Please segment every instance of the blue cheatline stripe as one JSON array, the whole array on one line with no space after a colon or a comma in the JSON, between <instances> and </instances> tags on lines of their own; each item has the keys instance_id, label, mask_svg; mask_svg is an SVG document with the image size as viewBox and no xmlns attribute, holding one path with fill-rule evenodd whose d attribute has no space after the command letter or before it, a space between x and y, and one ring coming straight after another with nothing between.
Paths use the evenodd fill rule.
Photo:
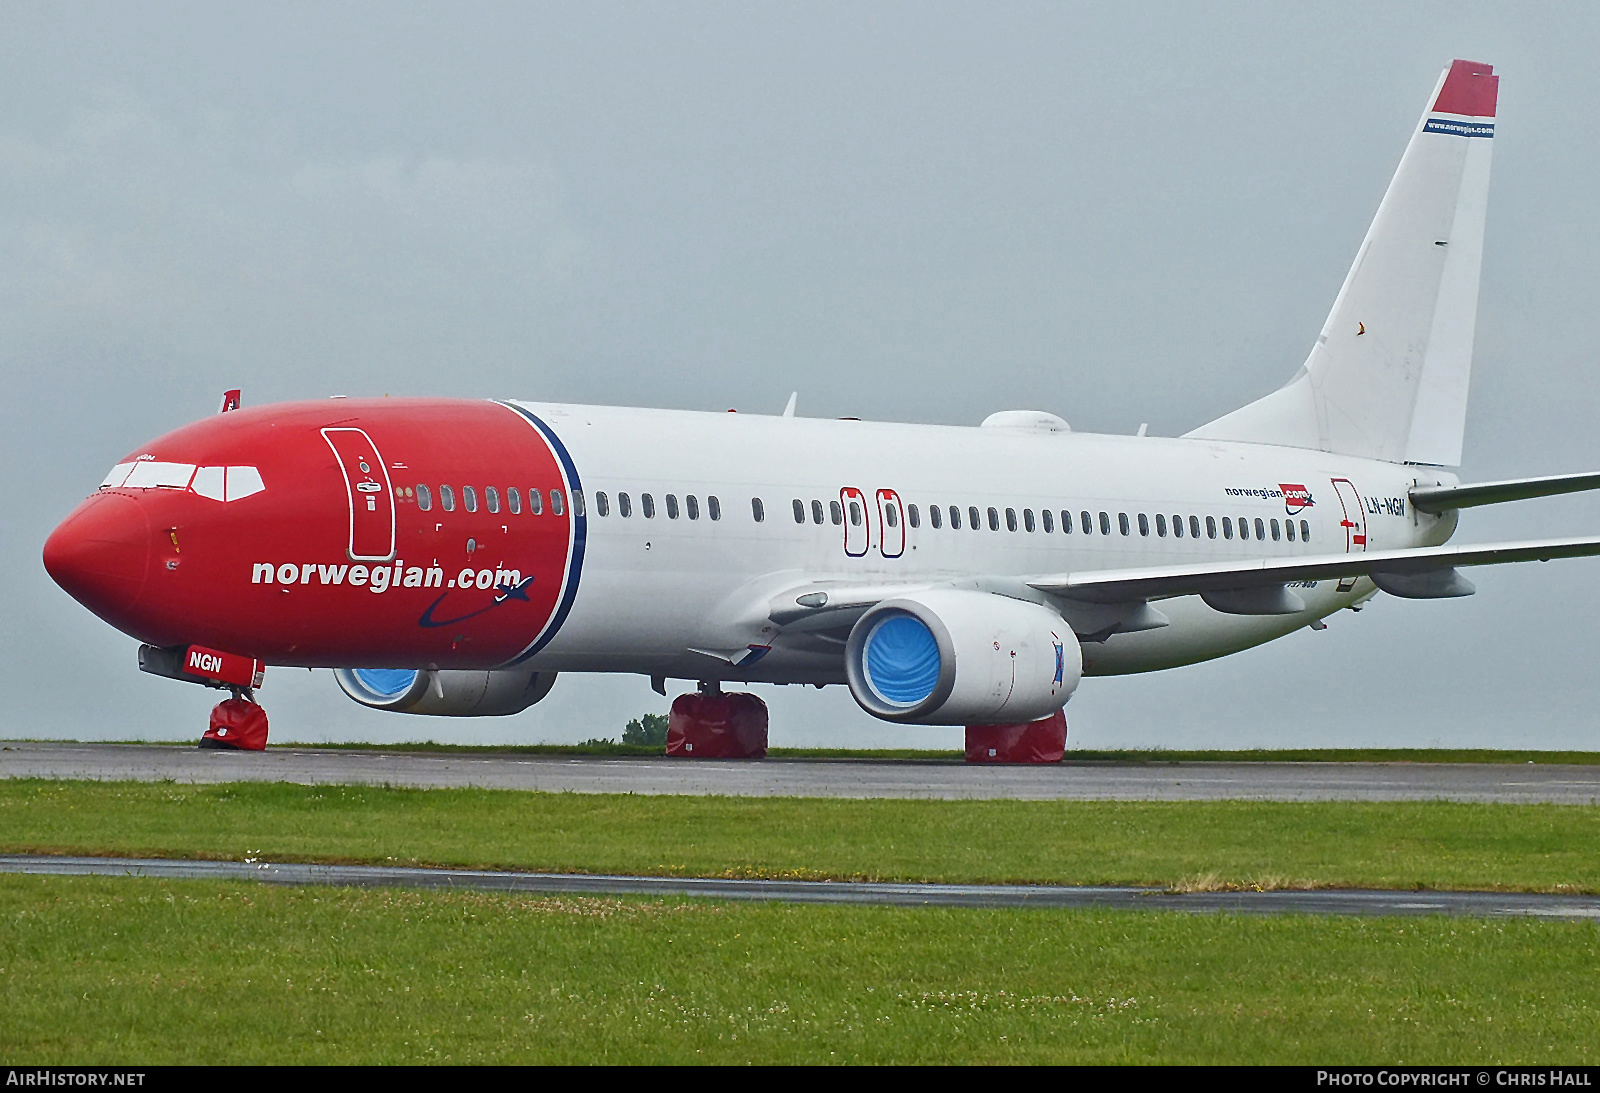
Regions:
<instances>
[{"instance_id":1,"label":"blue cheatline stripe","mask_svg":"<svg viewBox=\"0 0 1600 1093\"><path fill-rule=\"evenodd\" d=\"M509 402L499 402L504 406L519 414L539 430L557 456L566 477L569 497L568 512L572 515L574 532L570 559L565 576L566 584L554 615L545 628L527 648L506 664L510 665L519 664L535 655L553 639L568 616L577 593L586 546L587 504L584 516L574 513L570 499L571 493L582 489L577 470L569 453L554 431L538 416L519 406Z\"/></svg>"},{"instance_id":2,"label":"blue cheatline stripe","mask_svg":"<svg viewBox=\"0 0 1600 1093\"><path fill-rule=\"evenodd\" d=\"M1430 117L1424 125L1423 132L1470 137L1478 137L1493 138L1495 125L1491 122L1458 120L1436 117Z\"/></svg>"},{"instance_id":3,"label":"blue cheatline stripe","mask_svg":"<svg viewBox=\"0 0 1600 1093\"><path fill-rule=\"evenodd\" d=\"M402 694L412 686L418 674L415 670L358 668L352 670L358 682L374 694L384 698L392 698Z\"/></svg>"},{"instance_id":4,"label":"blue cheatline stripe","mask_svg":"<svg viewBox=\"0 0 1600 1093\"><path fill-rule=\"evenodd\" d=\"M894 615L875 626L865 642L864 658L866 674L873 690L886 702L903 707L917 706L932 694L939 681L941 662L937 641L927 626L920 620L909 615Z\"/></svg>"}]
</instances>

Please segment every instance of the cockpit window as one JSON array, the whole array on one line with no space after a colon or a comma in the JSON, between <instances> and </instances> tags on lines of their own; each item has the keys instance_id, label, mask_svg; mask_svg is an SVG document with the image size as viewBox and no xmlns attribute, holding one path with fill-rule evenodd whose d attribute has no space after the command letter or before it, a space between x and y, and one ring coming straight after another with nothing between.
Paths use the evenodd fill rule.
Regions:
<instances>
[{"instance_id":1,"label":"cockpit window","mask_svg":"<svg viewBox=\"0 0 1600 1093\"><path fill-rule=\"evenodd\" d=\"M159 489L185 490L216 501L233 501L265 490L258 468L251 466L198 466L191 464L149 460L117 464L102 482L100 488Z\"/></svg>"}]
</instances>

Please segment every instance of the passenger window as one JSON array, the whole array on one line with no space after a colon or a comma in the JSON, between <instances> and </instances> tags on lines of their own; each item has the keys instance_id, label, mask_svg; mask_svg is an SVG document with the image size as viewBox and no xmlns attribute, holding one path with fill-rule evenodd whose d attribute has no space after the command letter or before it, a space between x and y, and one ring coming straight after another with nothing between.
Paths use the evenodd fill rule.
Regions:
<instances>
[{"instance_id":1,"label":"passenger window","mask_svg":"<svg viewBox=\"0 0 1600 1093\"><path fill-rule=\"evenodd\" d=\"M561 491L553 488L550 492L550 506L552 514L556 516L561 516L564 512L564 499Z\"/></svg>"},{"instance_id":2,"label":"passenger window","mask_svg":"<svg viewBox=\"0 0 1600 1093\"><path fill-rule=\"evenodd\" d=\"M1265 527L1262 518L1255 518L1254 523L1255 536L1258 541L1265 539ZM1274 539L1276 539L1276 522L1274 519Z\"/></svg>"},{"instance_id":3,"label":"passenger window","mask_svg":"<svg viewBox=\"0 0 1600 1093\"><path fill-rule=\"evenodd\" d=\"M1146 514L1140 513L1137 518L1141 537L1147 537L1150 533L1150 527L1148 518Z\"/></svg>"},{"instance_id":4,"label":"passenger window","mask_svg":"<svg viewBox=\"0 0 1600 1093\"><path fill-rule=\"evenodd\" d=\"M1239 537L1243 540L1248 540L1250 537L1250 528L1248 518L1241 517L1238 521Z\"/></svg>"},{"instance_id":5,"label":"passenger window","mask_svg":"<svg viewBox=\"0 0 1600 1093\"><path fill-rule=\"evenodd\" d=\"M699 504L695 495L686 495L684 500L686 516L691 520L697 520L699 517Z\"/></svg>"},{"instance_id":6,"label":"passenger window","mask_svg":"<svg viewBox=\"0 0 1600 1093\"><path fill-rule=\"evenodd\" d=\"M761 499L757 497L752 497L751 502L753 521L759 523L764 521L764 505Z\"/></svg>"},{"instance_id":7,"label":"passenger window","mask_svg":"<svg viewBox=\"0 0 1600 1093\"><path fill-rule=\"evenodd\" d=\"M999 515L997 509L990 505L987 509L988 524L991 531L999 531Z\"/></svg>"},{"instance_id":8,"label":"passenger window","mask_svg":"<svg viewBox=\"0 0 1600 1093\"><path fill-rule=\"evenodd\" d=\"M490 486L485 489L485 497L487 509L491 513L498 513L500 510L500 500L497 488Z\"/></svg>"},{"instance_id":9,"label":"passenger window","mask_svg":"<svg viewBox=\"0 0 1600 1093\"><path fill-rule=\"evenodd\" d=\"M862 523L862 514L860 506L858 502L852 500L849 503L849 515L851 526L859 527Z\"/></svg>"},{"instance_id":10,"label":"passenger window","mask_svg":"<svg viewBox=\"0 0 1600 1093\"><path fill-rule=\"evenodd\" d=\"M708 517L713 521L720 521L721 515L720 499L715 495L708 495L706 504Z\"/></svg>"},{"instance_id":11,"label":"passenger window","mask_svg":"<svg viewBox=\"0 0 1600 1093\"><path fill-rule=\"evenodd\" d=\"M1271 535L1274 542L1280 541L1281 536L1279 523L1274 517L1270 522Z\"/></svg>"},{"instance_id":12,"label":"passenger window","mask_svg":"<svg viewBox=\"0 0 1600 1093\"><path fill-rule=\"evenodd\" d=\"M668 493L665 497L665 505L666 513L669 519L677 519L679 516L679 507L678 500L675 494Z\"/></svg>"},{"instance_id":13,"label":"passenger window","mask_svg":"<svg viewBox=\"0 0 1600 1093\"><path fill-rule=\"evenodd\" d=\"M1197 539L1200 537L1200 522L1198 516L1190 515L1189 520L1190 537ZM1214 533L1211 537L1215 538Z\"/></svg>"},{"instance_id":14,"label":"passenger window","mask_svg":"<svg viewBox=\"0 0 1600 1093\"><path fill-rule=\"evenodd\" d=\"M1030 533L1034 532L1036 528L1034 513L1030 507L1023 510L1023 524L1024 530Z\"/></svg>"},{"instance_id":15,"label":"passenger window","mask_svg":"<svg viewBox=\"0 0 1600 1093\"><path fill-rule=\"evenodd\" d=\"M511 514L521 514L521 497L520 490L515 487L508 487L506 491L507 503L508 508Z\"/></svg>"},{"instance_id":16,"label":"passenger window","mask_svg":"<svg viewBox=\"0 0 1600 1093\"><path fill-rule=\"evenodd\" d=\"M585 498L582 489L574 489L571 494L572 509L575 517L582 517L585 515Z\"/></svg>"},{"instance_id":17,"label":"passenger window","mask_svg":"<svg viewBox=\"0 0 1600 1093\"><path fill-rule=\"evenodd\" d=\"M1285 520L1284 525L1287 541L1294 542L1296 538L1295 524L1293 520Z\"/></svg>"},{"instance_id":18,"label":"passenger window","mask_svg":"<svg viewBox=\"0 0 1600 1093\"><path fill-rule=\"evenodd\" d=\"M1302 519L1299 523L1302 542L1310 542L1310 529L1308 521Z\"/></svg>"},{"instance_id":19,"label":"passenger window","mask_svg":"<svg viewBox=\"0 0 1600 1093\"><path fill-rule=\"evenodd\" d=\"M1217 539L1217 528L1215 518L1208 515L1205 519L1206 530L1208 539Z\"/></svg>"},{"instance_id":20,"label":"passenger window","mask_svg":"<svg viewBox=\"0 0 1600 1093\"><path fill-rule=\"evenodd\" d=\"M1015 533L1018 529L1018 520L1015 508L1008 507L1005 511L1007 530Z\"/></svg>"},{"instance_id":21,"label":"passenger window","mask_svg":"<svg viewBox=\"0 0 1600 1093\"><path fill-rule=\"evenodd\" d=\"M804 524L806 520L806 516L804 503L797 498L792 500L792 510L795 522L798 524Z\"/></svg>"},{"instance_id":22,"label":"passenger window","mask_svg":"<svg viewBox=\"0 0 1600 1093\"><path fill-rule=\"evenodd\" d=\"M1166 515L1157 513L1155 517L1155 524L1158 537L1165 537L1167 533Z\"/></svg>"},{"instance_id":23,"label":"passenger window","mask_svg":"<svg viewBox=\"0 0 1600 1093\"><path fill-rule=\"evenodd\" d=\"M840 526L843 522L843 518L842 509L839 501L835 500L830 500L829 505L830 518L831 522L834 526Z\"/></svg>"},{"instance_id":24,"label":"passenger window","mask_svg":"<svg viewBox=\"0 0 1600 1093\"><path fill-rule=\"evenodd\" d=\"M533 515L541 515L543 510L543 496L541 491L536 488L529 488L528 493L528 505L529 513Z\"/></svg>"},{"instance_id":25,"label":"passenger window","mask_svg":"<svg viewBox=\"0 0 1600 1093\"><path fill-rule=\"evenodd\" d=\"M973 530L981 530L981 519L979 511L976 506L969 506L967 510L969 528Z\"/></svg>"},{"instance_id":26,"label":"passenger window","mask_svg":"<svg viewBox=\"0 0 1600 1093\"><path fill-rule=\"evenodd\" d=\"M958 531L962 526L960 509L957 506L951 505L948 510L949 514L950 527Z\"/></svg>"},{"instance_id":27,"label":"passenger window","mask_svg":"<svg viewBox=\"0 0 1600 1093\"><path fill-rule=\"evenodd\" d=\"M820 500L812 500L811 507L812 522L817 525L821 525L824 521L824 513L823 506Z\"/></svg>"},{"instance_id":28,"label":"passenger window","mask_svg":"<svg viewBox=\"0 0 1600 1093\"><path fill-rule=\"evenodd\" d=\"M1233 528L1231 519L1227 517L1222 517L1221 521L1224 540L1231 540L1233 537Z\"/></svg>"},{"instance_id":29,"label":"passenger window","mask_svg":"<svg viewBox=\"0 0 1600 1093\"><path fill-rule=\"evenodd\" d=\"M462 487L463 505L466 511L470 513L477 511L477 498L475 488L469 485Z\"/></svg>"},{"instance_id":30,"label":"passenger window","mask_svg":"<svg viewBox=\"0 0 1600 1093\"><path fill-rule=\"evenodd\" d=\"M428 486L419 484L416 488L416 495L419 508L423 511L429 511L431 508L431 498Z\"/></svg>"},{"instance_id":31,"label":"passenger window","mask_svg":"<svg viewBox=\"0 0 1600 1093\"><path fill-rule=\"evenodd\" d=\"M1044 532L1047 534L1053 533L1054 529L1054 522L1051 510L1041 510L1040 515ZM1070 523L1066 526L1070 529Z\"/></svg>"},{"instance_id":32,"label":"passenger window","mask_svg":"<svg viewBox=\"0 0 1600 1093\"><path fill-rule=\"evenodd\" d=\"M1080 511L1080 521L1083 534L1092 534L1092 521L1091 514L1086 510Z\"/></svg>"},{"instance_id":33,"label":"passenger window","mask_svg":"<svg viewBox=\"0 0 1600 1093\"><path fill-rule=\"evenodd\" d=\"M610 510L608 494L604 491L600 491L595 494L595 499L598 515L602 517L608 516Z\"/></svg>"},{"instance_id":34,"label":"passenger window","mask_svg":"<svg viewBox=\"0 0 1600 1093\"><path fill-rule=\"evenodd\" d=\"M617 506L620 517L627 518L631 516L631 500L629 494L625 492L620 492L617 496Z\"/></svg>"},{"instance_id":35,"label":"passenger window","mask_svg":"<svg viewBox=\"0 0 1600 1093\"><path fill-rule=\"evenodd\" d=\"M938 529L942 527L942 509L937 505L930 505L928 512L931 525L934 529Z\"/></svg>"},{"instance_id":36,"label":"passenger window","mask_svg":"<svg viewBox=\"0 0 1600 1093\"><path fill-rule=\"evenodd\" d=\"M1119 528L1122 535L1127 537L1130 533L1130 527L1129 518L1126 513L1119 513Z\"/></svg>"},{"instance_id":37,"label":"passenger window","mask_svg":"<svg viewBox=\"0 0 1600 1093\"><path fill-rule=\"evenodd\" d=\"M907 506L907 519L908 523L911 528L920 528L920 515L918 506L914 503Z\"/></svg>"},{"instance_id":38,"label":"passenger window","mask_svg":"<svg viewBox=\"0 0 1600 1093\"><path fill-rule=\"evenodd\" d=\"M641 512L644 518L649 519L653 519L656 514L656 508L654 499L652 494L648 493L643 493L640 498Z\"/></svg>"},{"instance_id":39,"label":"passenger window","mask_svg":"<svg viewBox=\"0 0 1600 1093\"><path fill-rule=\"evenodd\" d=\"M884 507L883 511L884 521L888 527L893 528L898 526L897 508L892 502Z\"/></svg>"}]
</instances>

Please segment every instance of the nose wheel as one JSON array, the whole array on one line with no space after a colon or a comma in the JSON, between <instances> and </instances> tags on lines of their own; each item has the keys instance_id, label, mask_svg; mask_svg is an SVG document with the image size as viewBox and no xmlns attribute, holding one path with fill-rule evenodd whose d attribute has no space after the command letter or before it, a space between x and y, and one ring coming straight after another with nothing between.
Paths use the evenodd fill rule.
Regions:
<instances>
[{"instance_id":1,"label":"nose wheel","mask_svg":"<svg viewBox=\"0 0 1600 1093\"><path fill-rule=\"evenodd\" d=\"M254 701L253 689L245 687L231 687L232 697L216 705L211 712L208 728L198 746L203 749L264 750L268 739L268 720L264 708Z\"/></svg>"}]
</instances>

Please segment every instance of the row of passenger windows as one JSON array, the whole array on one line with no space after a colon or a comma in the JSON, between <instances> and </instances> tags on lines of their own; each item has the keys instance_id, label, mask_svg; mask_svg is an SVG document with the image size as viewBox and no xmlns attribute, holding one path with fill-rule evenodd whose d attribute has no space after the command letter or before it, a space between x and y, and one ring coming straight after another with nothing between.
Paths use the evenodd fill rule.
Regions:
<instances>
[{"instance_id":1,"label":"row of passenger windows","mask_svg":"<svg viewBox=\"0 0 1600 1093\"><path fill-rule=\"evenodd\" d=\"M1174 538L1215 538L1231 539L1281 540L1310 542L1310 522L1266 518L1198 516L1155 514L1153 519L1145 513L1116 513L1115 526L1122 536L1131 536L1136 522L1139 535L1165 537L1170 533ZM927 507L927 522L934 528L962 528L999 530L1003 523L1008 531L1055 533L1058 524L1054 510L1014 509L988 508L932 505ZM834 525L842 525L847 513L852 526L860 526L864 517L859 503L851 499L845 507L838 501L812 501L808 505L799 498L791 501L795 523L823 524L826 519ZM1073 534L1075 525L1086 535L1113 535L1113 518L1110 512L1081 510L1075 519L1072 510L1059 510L1059 527L1062 534ZM921 527L923 514L916 503L905 506L906 521L912 529ZM884 505L884 520L891 528L897 525L898 505Z\"/></svg>"},{"instance_id":2,"label":"row of passenger windows","mask_svg":"<svg viewBox=\"0 0 1600 1093\"><path fill-rule=\"evenodd\" d=\"M666 517L673 520L680 518L680 513L690 520L698 520L701 515L701 503L695 494L683 495L681 507L679 498L676 494L668 493L662 499ZM652 520L657 514L657 505L652 493L640 493L638 500L638 507L641 517ZM617 492L615 500L617 514L623 518L631 518L634 508L632 498L628 492ZM719 521L722 517L721 501L714 495L708 495L705 499L704 512L711 521ZM605 491L595 493L595 507L599 517L609 516L612 510L611 499Z\"/></svg>"},{"instance_id":3,"label":"row of passenger windows","mask_svg":"<svg viewBox=\"0 0 1600 1093\"><path fill-rule=\"evenodd\" d=\"M1135 523L1140 536L1165 536L1196 538L1222 539L1309 541L1311 536L1309 521L1269 518L1197 516L1130 514L1118 512L1114 524L1121 536L1132 536ZM1055 511L993 507L929 505L926 511L927 521L936 530L944 527L999 530L1003 523L1008 531L1055 533L1058 524ZM842 525L847 516L852 526L860 526L865 518L859 501L804 501L797 498L791 502L795 523ZM1109 512L1072 511L1059 510L1059 532L1073 535L1075 525L1086 535L1113 535L1113 518ZM524 512L523 491L516 487L482 489L482 503L489 513L497 514L504 510L515 516ZM663 508L668 519L699 519L703 508L697 495L663 495ZM396 492L407 498L414 496L419 509L430 512L434 504L431 488L421 483L415 487L396 487ZM526 512L537 517L546 511L545 492L537 488L526 489ZM438 503L446 513L457 510L457 493L452 485L438 485ZM479 490L468 484L460 488L460 505L471 514L479 510ZM548 512L560 517L568 507L560 488L548 490ZM640 493L637 508L645 520L657 516L657 503L652 493ZM622 519L631 517L635 508L629 492L616 493L615 510ZM722 519L721 501L713 494L705 497L704 512L712 522ZM611 515L613 501L605 491L595 493L595 510L602 518ZM906 523L913 528L922 527L923 513L916 503L905 506ZM571 492L571 509L575 516L585 515L583 491ZM898 524L899 505L885 504L884 520L891 528ZM751 498L752 518L763 523L766 510L761 498Z\"/></svg>"},{"instance_id":4,"label":"row of passenger windows","mask_svg":"<svg viewBox=\"0 0 1600 1093\"><path fill-rule=\"evenodd\" d=\"M413 491L411 487L397 488L396 492L408 498L414 495L418 508L423 511L430 511L434 505L431 487L420 483ZM522 491L517 487L507 487L504 491L504 510L515 516L524 512ZM502 491L493 485L482 489L483 507L490 513L497 514L502 511ZM533 516L542 515L546 509L545 495L539 488L527 488L526 511ZM473 513L479 511L479 491L473 486L467 485L460 488L460 505L466 512ZM457 493L455 487L445 484L437 487L440 507L446 512L454 512L457 506ZM550 489L548 493L548 512L559 517L566 512L566 502L560 489ZM571 496L571 507L574 515L584 516L584 501L582 492L574 490Z\"/></svg>"}]
</instances>

